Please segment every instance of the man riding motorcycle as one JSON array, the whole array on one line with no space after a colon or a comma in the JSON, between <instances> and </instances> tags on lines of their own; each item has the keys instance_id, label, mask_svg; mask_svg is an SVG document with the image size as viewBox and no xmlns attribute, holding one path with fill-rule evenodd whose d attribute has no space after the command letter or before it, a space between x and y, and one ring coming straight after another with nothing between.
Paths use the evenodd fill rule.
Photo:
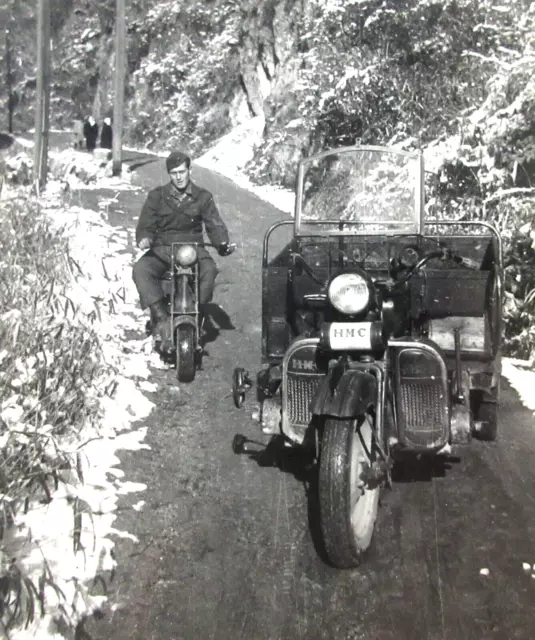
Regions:
<instances>
[{"instance_id":1,"label":"man riding motorcycle","mask_svg":"<svg viewBox=\"0 0 535 640\"><path fill-rule=\"evenodd\" d=\"M211 243L217 248L219 255L228 256L233 250L226 225L221 218L211 193L190 181L190 157L179 151L173 151L166 160L166 167L171 181L150 191L141 211L136 231L136 242L139 248L147 251L133 266L133 279L139 294L142 309L149 308L153 335L161 337L161 351L170 351L173 341L168 312L160 279L170 267L172 259L171 246L173 242L190 242L201 243L198 248L199 282L199 307L200 319L204 317L207 303L212 300L215 282L218 271L214 261L203 245L203 224Z\"/></svg>"}]
</instances>

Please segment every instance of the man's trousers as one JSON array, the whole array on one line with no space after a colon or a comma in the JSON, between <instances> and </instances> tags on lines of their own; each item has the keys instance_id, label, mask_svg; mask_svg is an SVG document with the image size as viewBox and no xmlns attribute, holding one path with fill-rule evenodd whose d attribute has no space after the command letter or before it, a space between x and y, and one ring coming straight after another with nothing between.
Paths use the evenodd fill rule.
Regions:
<instances>
[{"instance_id":1,"label":"man's trousers","mask_svg":"<svg viewBox=\"0 0 535 640\"><path fill-rule=\"evenodd\" d=\"M171 246L157 246L146 252L135 264L133 268L133 279L139 293L142 310L149 307L162 298L164 294L160 280L164 273L170 269L171 263ZM212 300L215 282L218 272L215 262L204 247L198 247L199 291L199 304L204 305Z\"/></svg>"}]
</instances>

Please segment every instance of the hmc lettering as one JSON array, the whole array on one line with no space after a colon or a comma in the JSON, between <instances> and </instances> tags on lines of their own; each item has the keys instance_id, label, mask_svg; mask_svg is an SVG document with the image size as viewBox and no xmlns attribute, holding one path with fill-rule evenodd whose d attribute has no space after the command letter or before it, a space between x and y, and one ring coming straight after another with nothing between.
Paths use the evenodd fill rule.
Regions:
<instances>
[{"instance_id":1,"label":"hmc lettering","mask_svg":"<svg viewBox=\"0 0 535 640\"><path fill-rule=\"evenodd\" d=\"M291 367L296 370L307 371L315 371L316 369L314 361L310 360L304 360L296 358L291 359Z\"/></svg>"},{"instance_id":2,"label":"hmc lettering","mask_svg":"<svg viewBox=\"0 0 535 640\"><path fill-rule=\"evenodd\" d=\"M349 328L333 328L333 338L353 338L358 337L362 338L366 337L367 333L367 328L356 328L353 327Z\"/></svg>"}]
</instances>

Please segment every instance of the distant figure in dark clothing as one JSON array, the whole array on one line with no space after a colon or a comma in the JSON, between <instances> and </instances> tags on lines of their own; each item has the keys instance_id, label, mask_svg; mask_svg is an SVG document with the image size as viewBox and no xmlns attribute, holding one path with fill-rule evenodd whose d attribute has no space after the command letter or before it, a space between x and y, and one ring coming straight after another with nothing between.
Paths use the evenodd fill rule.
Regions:
<instances>
[{"instance_id":1,"label":"distant figure in dark clothing","mask_svg":"<svg viewBox=\"0 0 535 640\"><path fill-rule=\"evenodd\" d=\"M108 117L104 119L102 128L101 132L100 143L100 147L107 149L112 149L112 134L111 119Z\"/></svg>"},{"instance_id":2,"label":"distant figure in dark clothing","mask_svg":"<svg viewBox=\"0 0 535 640\"><path fill-rule=\"evenodd\" d=\"M98 125L93 117L89 116L85 122L83 131L86 142L86 147L88 151L93 152L96 146L98 135L99 129Z\"/></svg>"}]
</instances>

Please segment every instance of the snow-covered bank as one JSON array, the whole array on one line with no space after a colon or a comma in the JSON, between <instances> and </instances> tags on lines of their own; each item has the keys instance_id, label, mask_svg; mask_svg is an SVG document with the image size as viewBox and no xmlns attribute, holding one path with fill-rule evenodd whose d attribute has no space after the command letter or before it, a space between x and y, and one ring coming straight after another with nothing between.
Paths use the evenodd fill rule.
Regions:
<instances>
[{"instance_id":1,"label":"snow-covered bank","mask_svg":"<svg viewBox=\"0 0 535 640\"><path fill-rule=\"evenodd\" d=\"M117 455L120 450L136 450L149 447L144 443L147 427L137 428L135 423L149 416L153 406L142 391L148 388L149 364L155 360L147 340L127 341L124 331L142 328L144 323L131 276L131 255L125 251L128 245L128 232L110 227L103 213L63 204L64 183L52 180L41 197L41 205L55 228L61 228L69 240L70 254L77 266L67 292L72 305L72 323L93 313L92 328L98 335L102 352L101 357L110 374L98 384L110 386L109 394L100 393L100 419L97 425L79 424L79 433L60 444L73 459L73 469L60 472L61 481L47 504L37 502L30 504L27 513L17 512L14 525L4 537L0 557L17 559L19 568L37 586L44 574L50 578L44 584L44 616L39 616L37 602L33 619L27 627L14 629L10 633L11 640L28 640L32 638L61 638L60 625L67 637L74 637L74 628L78 620L103 604L106 599L105 595L92 595L95 577L108 580L107 573L116 565L112 554L115 537L133 537L129 532L116 530L114 523L119 495L142 491L147 487L125 478ZM13 403L2 406L2 417L10 429L16 429L15 419L22 414ZM113 189L132 189L127 180L113 179ZM61 610L64 624L57 625ZM106 180L100 179L99 186L104 188Z\"/></svg>"},{"instance_id":2,"label":"snow-covered bank","mask_svg":"<svg viewBox=\"0 0 535 640\"><path fill-rule=\"evenodd\" d=\"M295 196L293 192L282 188L266 185L254 185L242 170L253 156L254 147L261 142L265 122L263 116L258 116L232 129L230 133L224 136L210 149L204 154L195 160L195 164L212 170L230 179L244 189L255 194L260 198L272 204L286 214L293 214L295 206Z\"/></svg>"}]
</instances>

